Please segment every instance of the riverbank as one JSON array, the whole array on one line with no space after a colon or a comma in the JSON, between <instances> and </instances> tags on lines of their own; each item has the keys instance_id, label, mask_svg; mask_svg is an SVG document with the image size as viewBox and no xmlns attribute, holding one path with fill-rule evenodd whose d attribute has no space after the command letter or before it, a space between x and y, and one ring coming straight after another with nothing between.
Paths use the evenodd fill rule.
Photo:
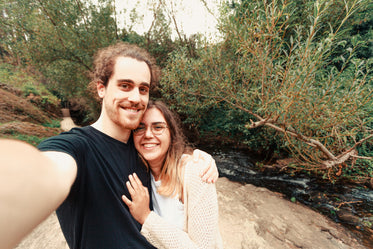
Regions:
<instances>
[{"instance_id":1,"label":"riverbank","mask_svg":"<svg viewBox=\"0 0 373 249\"><path fill-rule=\"evenodd\" d=\"M229 249L248 248L274 248L278 249L287 248L350 248L366 248L363 244L356 239L353 234L341 225L334 222L322 215L299 203L294 203L285 199L282 194L269 191L269 190L249 184L242 185L242 184L230 181L226 178L219 178L217 185L217 189L219 198L220 218L220 229L222 234L225 247Z\"/></svg>"},{"instance_id":2,"label":"riverbank","mask_svg":"<svg viewBox=\"0 0 373 249\"><path fill-rule=\"evenodd\" d=\"M281 194L272 192L264 188L256 187L250 184L242 184L230 181L223 177L218 179L217 185L217 189L219 204L219 217L220 229L223 239L225 249L238 249L245 248L270 249L301 248L318 249L322 248L335 249L365 249L364 245L356 239L352 233L337 223L299 203L293 203L283 198ZM53 214L29 235L24 239L16 249L64 249L68 248L62 234L55 214Z\"/></svg>"}]
</instances>

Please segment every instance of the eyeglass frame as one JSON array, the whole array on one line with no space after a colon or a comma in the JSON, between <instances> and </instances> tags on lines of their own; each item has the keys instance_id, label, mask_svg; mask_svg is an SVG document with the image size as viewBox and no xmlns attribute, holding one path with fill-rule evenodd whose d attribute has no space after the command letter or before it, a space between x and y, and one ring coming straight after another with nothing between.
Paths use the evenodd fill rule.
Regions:
<instances>
[{"instance_id":1,"label":"eyeglass frame","mask_svg":"<svg viewBox=\"0 0 373 249\"><path fill-rule=\"evenodd\" d=\"M150 125L150 129L153 135L157 136L162 135L165 130L169 128L166 122L155 122ZM133 134L137 136L144 135L146 132L148 128L145 124L141 124L141 122L137 128L133 130ZM156 131L156 126L160 126L158 125L162 125L162 129L160 131ZM142 129L144 130L139 130Z\"/></svg>"}]
</instances>

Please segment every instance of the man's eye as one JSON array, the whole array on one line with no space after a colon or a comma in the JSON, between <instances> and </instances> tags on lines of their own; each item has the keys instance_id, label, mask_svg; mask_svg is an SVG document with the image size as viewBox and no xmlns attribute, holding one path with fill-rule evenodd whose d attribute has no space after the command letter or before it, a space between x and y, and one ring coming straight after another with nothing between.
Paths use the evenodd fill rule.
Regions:
<instances>
[{"instance_id":1,"label":"man's eye","mask_svg":"<svg viewBox=\"0 0 373 249\"><path fill-rule=\"evenodd\" d=\"M126 90L130 89L130 85L128 84L121 84L121 86L120 87L125 90Z\"/></svg>"},{"instance_id":2,"label":"man's eye","mask_svg":"<svg viewBox=\"0 0 373 249\"><path fill-rule=\"evenodd\" d=\"M142 87L141 86L140 91L142 94L147 94L149 92L149 88L147 87Z\"/></svg>"}]
</instances>

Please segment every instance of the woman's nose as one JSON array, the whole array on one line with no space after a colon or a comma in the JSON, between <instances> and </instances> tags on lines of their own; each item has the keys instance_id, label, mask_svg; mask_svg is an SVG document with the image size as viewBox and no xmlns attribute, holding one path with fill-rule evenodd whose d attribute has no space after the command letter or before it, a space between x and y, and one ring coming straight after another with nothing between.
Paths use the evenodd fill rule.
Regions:
<instances>
[{"instance_id":1,"label":"woman's nose","mask_svg":"<svg viewBox=\"0 0 373 249\"><path fill-rule=\"evenodd\" d=\"M151 126L149 126L148 128L147 126L145 133L145 137L153 137L154 136L152 130L151 131Z\"/></svg>"}]
</instances>

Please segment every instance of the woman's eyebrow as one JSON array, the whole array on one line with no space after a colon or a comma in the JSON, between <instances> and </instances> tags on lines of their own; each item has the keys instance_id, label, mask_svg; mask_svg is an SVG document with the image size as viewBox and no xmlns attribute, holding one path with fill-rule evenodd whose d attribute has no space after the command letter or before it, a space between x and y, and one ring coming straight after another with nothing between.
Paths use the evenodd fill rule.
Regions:
<instances>
[{"instance_id":1,"label":"woman's eyebrow","mask_svg":"<svg viewBox=\"0 0 373 249\"><path fill-rule=\"evenodd\" d=\"M152 125L157 124L166 124L166 122L160 121L158 122L152 122Z\"/></svg>"}]
</instances>

